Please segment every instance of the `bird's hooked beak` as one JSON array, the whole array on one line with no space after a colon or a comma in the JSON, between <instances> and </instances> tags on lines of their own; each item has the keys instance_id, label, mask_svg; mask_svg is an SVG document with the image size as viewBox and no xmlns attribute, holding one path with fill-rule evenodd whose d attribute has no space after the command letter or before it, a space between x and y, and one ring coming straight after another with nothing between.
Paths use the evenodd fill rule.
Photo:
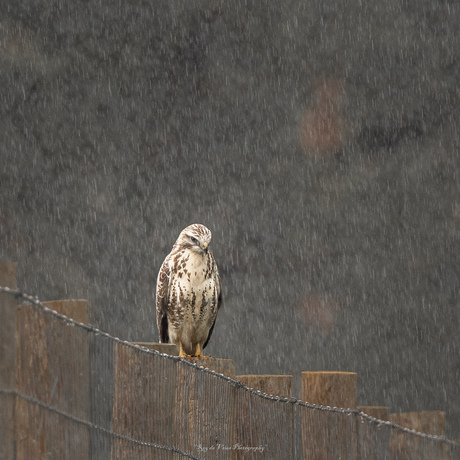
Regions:
<instances>
[{"instance_id":1,"label":"bird's hooked beak","mask_svg":"<svg viewBox=\"0 0 460 460\"><path fill-rule=\"evenodd\" d=\"M205 250L207 249L208 245L208 244L205 240L202 244L202 249Z\"/></svg>"}]
</instances>

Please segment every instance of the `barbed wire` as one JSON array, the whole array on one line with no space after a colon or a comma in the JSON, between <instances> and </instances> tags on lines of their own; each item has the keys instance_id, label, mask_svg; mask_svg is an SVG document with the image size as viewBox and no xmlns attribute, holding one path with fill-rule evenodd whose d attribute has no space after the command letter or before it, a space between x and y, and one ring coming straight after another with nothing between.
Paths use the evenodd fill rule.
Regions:
<instances>
[{"instance_id":1,"label":"barbed wire","mask_svg":"<svg viewBox=\"0 0 460 460\"><path fill-rule=\"evenodd\" d=\"M348 414L361 417L379 426L386 426L423 438L446 443L458 447L458 443L450 440L443 436L424 433L397 424L391 421L382 420L369 415L358 409L341 408L332 406L326 406L302 401L294 397L286 398L265 393L249 387L237 380L179 357L170 355L122 340L107 333L91 325L79 322L60 313L44 305L37 297L26 294L19 290L0 286L0 291L19 299L22 299L40 308L47 313L59 318L67 323L84 329L95 334L103 336L119 344L132 348L140 350L145 353L157 355L183 364L194 368L201 372L207 373L225 381L237 388L241 388L251 394L269 400L322 411ZM68 418L121 439L142 445L148 445L148 443L124 436L93 424L79 419L54 408L39 400L19 393L11 389L0 389L0 393L9 392L48 409ZM194 459L198 458L185 453L171 447L152 444L152 447L171 449L175 452L180 453Z\"/></svg>"},{"instance_id":2,"label":"barbed wire","mask_svg":"<svg viewBox=\"0 0 460 460\"><path fill-rule=\"evenodd\" d=\"M135 445L139 446L152 448L171 452L180 454L192 460L206 460L202 457L198 457L171 446L167 446L149 442L141 441L137 439L124 435L115 432L102 427L89 421L80 419L42 401L29 395L24 394L12 389L0 389L0 393L13 395L33 404L37 405L51 412L77 423L85 426L90 429L101 432L114 438L119 440L126 441Z\"/></svg>"}]
</instances>

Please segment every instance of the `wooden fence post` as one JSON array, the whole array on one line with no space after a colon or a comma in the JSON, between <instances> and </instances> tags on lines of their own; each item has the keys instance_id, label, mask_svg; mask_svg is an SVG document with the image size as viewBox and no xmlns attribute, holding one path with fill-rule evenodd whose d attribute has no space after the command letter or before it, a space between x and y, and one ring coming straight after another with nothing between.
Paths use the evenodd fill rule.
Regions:
<instances>
[{"instance_id":1,"label":"wooden fence post","mask_svg":"<svg viewBox=\"0 0 460 460\"><path fill-rule=\"evenodd\" d=\"M422 411L420 412L396 413L391 413L389 416L389 420L398 425L412 429L423 433L441 436L443 435L444 431L445 412L441 411Z\"/></svg>"},{"instance_id":2,"label":"wooden fence post","mask_svg":"<svg viewBox=\"0 0 460 460\"><path fill-rule=\"evenodd\" d=\"M202 359L193 359L193 361L197 366L201 366L205 368L209 369L215 372L222 374L227 377L234 379L236 379L236 375L235 366L233 360L229 359L219 358L204 358Z\"/></svg>"},{"instance_id":3,"label":"wooden fence post","mask_svg":"<svg viewBox=\"0 0 460 460\"><path fill-rule=\"evenodd\" d=\"M217 412L203 410L203 405L208 402L206 391L202 388L198 388L197 375L200 371L181 362L150 354L122 343L116 343L114 349L114 394L112 428L116 432L132 438L165 446L173 446L188 452L198 454L197 446L189 444L191 439L196 439L201 428L205 428L204 432L210 435L210 439L225 437L224 433L212 432L213 422L212 418ZM116 439L112 445L112 458L136 459L141 457L145 448ZM227 359L211 359L193 360L196 364L234 378L235 370L233 362ZM178 352L176 345L145 342L134 342L133 345L151 349L170 355L177 356ZM162 458L174 458L175 454L162 452ZM206 444L207 440L202 439L198 443ZM219 406L219 412L223 407Z\"/></svg>"},{"instance_id":4,"label":"wooden fence post","mask_svg":"<svg viewBox=\"0 0 460 460\"><path fill-rule=\"evenodd\" d=\"M303 459L314 460L320 460L334 458L355 459L357 446L355 420L343 413L305 408L302 420L302 439L304 455ZM357 374L349 372L302 372L302 378L301 399L307 402L320 405L352 409L356 409L357 381Z\"/></svg>"},{"instance_id":5,"label":"wooden fence post","mask_svg":"<svg viewBox=\"0 0 460 460\"><path fill-rule=\"evenodd\" d=\"M88 303L86 299L64 299L66 300L43 301L42 304L47 307L78 322L86 324L89 322L89 308Z\"/></svg>"},{"instance_id":6,"label":"wooden fence post","mask_svg":"<svg viewBox=\"0 0 460 460\"><path fill-rule=\"evenodd\" d=\"M358 409L368 415L372 417L374 417L380 420L387 421L389 420L389 408L386 406L359 406Z\"/></svg>"},{"instance_id":7,"label":"wooden fence post","mask_svg":"<svg viewBox=\"0 0 460 460\"><path fill-rule=\"evenodd\" d=\"M0 362L0 388L7 390L15 390L17 385L16 378L16 311L15 306L17 302L15 298L10 295L0 292L0 353L1 357ZM15 448L15 428L14 415L15 397L10 394L2 393L0 396L0 433L3 433L3 438L0 444L0 460L13 460ZM13 289L17 289L16 274L16 263L9 261L0 261L0 286L9 287Z\"/></svg>"},{"instance_id":8,"label":"wooden fence post","mask_svg":"<svg viewBox=\"0 0 460 460\"><path fill-rule=\"evenodd\" d=\"M178 350L176 345L174 344L167 343L145 342L132 342L133 344L138 346L143 347L157 351L161 353L162 353L174 356L178 356Z\"/></svg>"},{"instance_id":9,"label":"wooden fence post","mask_svg":"<svg viewBox=\"0 0 460 460\"><path fill-rule=\"evenodd\" d=\"M290 398L292 395L292 375L275 375L253 374L246 374L244 375L238 375L236 378L244 384L249 387L270 395L279 396L283 398Z\"/></svg>"},{"instance_id":10,"label":"wooden fence post","mask_svg":"<svg viewBox=\"0 0 460 460\"><path fill-rule=\"evenodd\" d=\"M207 458L216 458L216 451L231 448L233 439L233 423L232 419L233 413L234 388L221 381L216 377L209 375L181 361L177 361L177 371L174 415L173 446L197 456ZM193 363L234 379L236 375L234 363L231 359L209 358L193 359ZM176 459L182 458L179 454L172 457Z\"/></svg>"},{"instance_id":11,"label":"wooden fence post","mask_svg":"<svg viewBox=\"0 0 460 460\"><path fill-rule=\"evenodd\" d=\"M294 425L292 404L286 404L282 405L273 401L263 399L248 392L241 393L235 408L235 444L234 459L241 460L254 460L272 458L293 458L293 433ZM292 375L268 375L248 374L236 376L238 381L251 388L270 395L288 399L292 396ZM276 408L273 415L269 415L272 408ZM282 431L284 436L279 435Z\"/></svg>"},{"instance_id":12,"label":"wooden fence post","mask_svg":"<svg viewBox=\"0 0 460 460\"><path fill-rule=\"evenodd\" d=\"M334 407L356 409L357 382L357 374L350 372L335 372L325 371L323 372L302 372L302 400L310 403Z\"/></svg>"},{"instance_id":13,"label":"wooden fence post","mask_svg":"<svg viewBox=\"0 0 460 460\"><path fill-rule=\"evenodd\" d=\"M423 412L391 413L389 416L389 420L397 425L414 430L418 432L440 436L444 434L444 425L445 413L441 411L421 411ZM405 432L393 429L390 438L390 452L397 458L403 458L406 456L413 458L423 450L424 455L430 454L430 458L442 458L442 446L427 441L423 442L420 438L416 437Z\"/></svg>"},{"instance_id":14,"label":"wooden fence post","mask_svg":"<svg viewBox=\"0 0 460 460\"><path fill-rule=\"evenodd\" d=\"M115 343L114 348L114 384L112 428L114 432L144 442L168 446L172 444L173 417L176 374L175 362L167 358L150 354L139 348L135 348L123 343ZM148 448L121 440L115 439L112 443L112 449L111 458L133 460L140 458L172 458L167 452L153 452ZM143 348L155 348L155 344L142 343Z\"/></svg>"},{"instance_id":15,"label":"wooden fence post","mask_svg":"<svg viewBox=\"0 0 460 460\"><path fill-rule=\"evenodd\" d=\"M170 372L165 375L157 375L162 372L159 368L160 360L139 350L117 343L114 347L114 387L112 425L112 429L117 433L137 439L162 445L170 445L172 438L174 398L175 392L175 363L169 362ZM141 455L142 447L129 445L116 439L112 446L111 458L138 459ZM177 356L177 347L173 344L167 344L147 342L131 342L135 346L155 350L165 354ZM164 384L160 386L158 379L164 379Z\"/></svg>"},{"instance_id":16,"label":"wooden fence post","mask_svg":"<svg viewBox=\"0 0 460 460\"><path fill-rule=\"evenodd\" d=\"M357 449L357 460L375 460L388 458L390 433L391 429L383 427L380 429L376 429L377 423L364 417L358 417L357 422L357 430L359 442ZM359 406L358 409L368 415L384 421L389 421L389 408L385 406Z\"/></svg>"},{"instance_id":17,"label":"wooden fence post","mask_svg":"<svg viewBox=\"0 0 460 460\"><path fill-rule=\"evenodd\" d=\"M17 310L17 353L16 370L18 392L37 399L42 402L81 420L89 420L89 349L86 331L67 328L62 320L30 305L18 305ZM84 426L77 424L73 421L59 416L54 412L18 397L16 403L16 451L17 459L39 459L52 457L59 458L72 458L84 460L88 459L89 441L89 430ZM65 305L66 301L47 302L48 308L56 310ZM83 309L87 311L87 304Z\"/></svg>"}]
</instances>

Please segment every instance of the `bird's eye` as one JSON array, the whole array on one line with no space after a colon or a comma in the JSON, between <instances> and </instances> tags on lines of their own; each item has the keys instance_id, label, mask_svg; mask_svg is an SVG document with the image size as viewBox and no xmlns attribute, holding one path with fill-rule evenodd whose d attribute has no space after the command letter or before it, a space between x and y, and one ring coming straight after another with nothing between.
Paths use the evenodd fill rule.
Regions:
<instances>
[{"instance_id":1,"label":"bird's eye","mask_svg":"<svg viewBox=\"0 0 460 460\"><path fill-rule=\"evenodd\" d=\"M190 237L191 242L196 245L200 244L199 243L198 240L194 237Z\"/></svg>"}]
</instances>

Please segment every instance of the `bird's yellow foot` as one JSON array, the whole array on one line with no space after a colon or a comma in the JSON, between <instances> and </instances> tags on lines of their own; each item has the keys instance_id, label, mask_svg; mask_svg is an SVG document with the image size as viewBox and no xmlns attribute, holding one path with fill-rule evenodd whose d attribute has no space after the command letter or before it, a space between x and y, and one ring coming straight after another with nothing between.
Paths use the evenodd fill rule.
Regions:
<instances>
[{"instance_id":1,"label":"bird's yellow foot","mask_svg":"<svg viewBox=\"0 0 460 460\"><path fill-rule=\"evenodd\" d=\"M206 356L201 353L201 348L199 343L196 348L195 354L194 357L198 359L208 359L213 358L210 356Z\"/></svg>"},{"instance_id":2,"label":"bird's yellow foot","mask_svg":"<svg viewBox=\"0 0 460 460\"><path fill-rule=\"evenodd\" d=\"M191 357L191 355L187 355L183 348L182 343L180 343L179 350L179 357L182 358L186 359Z\"/></svg>"}]
</instances>

